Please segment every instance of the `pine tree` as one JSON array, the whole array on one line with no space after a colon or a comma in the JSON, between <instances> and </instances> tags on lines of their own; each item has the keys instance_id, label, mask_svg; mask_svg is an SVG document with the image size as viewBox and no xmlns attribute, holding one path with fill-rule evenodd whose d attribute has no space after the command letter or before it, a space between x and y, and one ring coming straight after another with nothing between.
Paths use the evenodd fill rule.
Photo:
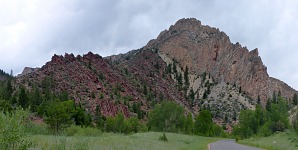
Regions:
<instances>
[{"instance_id":1,"label":"pine tree","mask_svg":"<svg viewBox=\"0 0 298 150\"><path fill-rule=\"evenodd\" d=\"M261 103L261 100L259 94L258 96L257 102L260 106Z\"/></svg>"},{"instance_id":2,"label":"pine tree","mask_svg":"<svg viewBox=\"0 0 298 150\"><path fill-rule=\"evenodd\" d=\"M276 92L274 90L272 97L272 103L275 103L273 104L277 103L277 99Z\"/></svg>"},{"instance_id":3,"label":"pine tree","mask_svg":"<svg viewBox=\"0 0 298 150\"><path fill-rule=\"evenodd\" d=\"M26 92L24 87L21 87L20 94L19 92L19 97L18 101L20 106L24 108L27 108L28 106L28 101L29 103L28 99L29 101L28 96Z\"/></svg>"},{"instance_id":4,"label":"pine tree","mask_svg":"<svg viewBox=\"0 0 298 150\"><path fill-rule=\"evenodd\" d=\"M173 69L172 69L174 73L177 73L177 69L176 62L177 61L173 60Z\"/></svg>"},{"instance_id":5,"label":"pine tree","mask_svg":"<svg viewBox=\"0 0 298 150\"><path fill-rule=\"evenodd\" d=\"M296 93L295 93L293 97L293 104L296 105L298 104L298 97Z\"/></svg>"},{"instance_id":6,"label":"pine tree","mask_svg":"<svg viewBox=\"0 0 298 150\"><path fill-rule=\"evenodd\" d=\"M177 79L179 90L182 88L183 81L181 80L183 80L182 75L181 73L180 73Z\"/></svg>"},{"instance_id":7,"label":"pine tree","mask_svg":"<svg viewBox=\"0 0 298 150\"><path fill-rule=\"evenodd\" d=\"M189 87L187 86L189 86L189 82L188 71L188 67L187 65L184 73L185 86Z\"/></svg>"},{"instance_id":8,"label":"pine tree","mask_svg":"<svg viewBox=\"0 0 298 150\"><path fill-rule=\"evenodd\" d=\"M4 95L5 100L9 100L10 99L13 92L13 89L11 83L11 79L8 79L6 83L5 97Z\"/></svg>"},{"instance_id":9,"label":"pine tree","mask_svg":"<svg viewBox=\"0 0 298 150\"><path fill-rule=\"evenodd\" d=\"M266 109L269 113L271 110L271 101L272 100L268 99L266 105Z\"/></svg>"},{"instance_id":10,"label":"pine tree","mask_svg":"<svg viewBox=\"0 0 298 150\"><path fill-rule=\"evenodd\" d=\"M148 92L146 84L144 84L143 87L143 94L146 95L148 94Z\"/></svg>"},{"instance_id":11,"label":"pine tree","mask_svg":"<svg viewBox=\"0 0 298 150\"><path fill-rule=\"evenodd\" d=\"M195 94L192 87L189 94L189 98L191 102L191 105L193 105L195 97Z\"/></svg>"}]
</instances>

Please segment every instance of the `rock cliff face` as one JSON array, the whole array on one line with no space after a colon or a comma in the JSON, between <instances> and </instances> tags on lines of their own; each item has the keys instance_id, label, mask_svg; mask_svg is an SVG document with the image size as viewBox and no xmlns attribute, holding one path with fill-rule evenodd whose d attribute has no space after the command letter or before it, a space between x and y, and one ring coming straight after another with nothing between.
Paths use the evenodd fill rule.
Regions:
<instances>
[{"instance_id":1,"label":"rock cliff face","mask_svg":"<svg viewBox=\"0 0 298 150\"><path fill-rule=\"evenodd\" d=\"M291 98L296 91L283 82L268 76L267 70L258 54L258 48L250 51L245 47L242 47L239 43L233 44L230 42L229 37L218 29L203 25L197 20L192 18L190 19L182 19L176 22L176 24L172 26L167 30L163 31L156 39L150 41L145 47L151 49L159 49L160 52L177 61L182 68L186 68L187 65L191 74L199 75L205 72L210 73L216 82L224 82L234 84L240 87L246 94L254 99L258 99L258 95L264 101L271 97L274 91L280 91L284 97Z\"/></svg>"}]
</instances>

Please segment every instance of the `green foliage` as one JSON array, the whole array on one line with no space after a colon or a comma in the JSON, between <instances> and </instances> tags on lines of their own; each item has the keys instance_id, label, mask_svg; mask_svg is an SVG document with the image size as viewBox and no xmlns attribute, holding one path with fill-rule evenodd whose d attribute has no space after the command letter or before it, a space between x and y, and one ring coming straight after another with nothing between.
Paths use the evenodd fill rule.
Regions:
<instances>
[{"instance_id":1,"label":"green foliage","mask_svg":"<svg viewBox=\"0 0 298 150\"><path fill-rule=\"evenodd\" d=\"M0 111L8 112L6 111L11 112L13 108L12 107L10 103L8 101L4 100L0 100Z\"/></svg>"},{"instance_id":2,"label":"green foliage","mask_svg":"<svg viewBox=\"0 0 298 150\"><path fill-rule=\"evenodd\" d=\"M219 126L212 122L212 116L210 112L211 111L206 110L202 110L199 114L195 119L194 128L194 133L198 135L207 136L223 136L224 134L222 127Z\"/></svg>"},{"instance_id":3,"label":"green foliage","mask_svg":"<svg viewBox=\"0 0 298 150\"><path fill-rule=\"evenodd\" d=\"M177 73L177 69L176 60L173 59L173 67L172 65L173 68L172 69L174 73Z\"/></svg>"},{"instance_id":4,"label":"green foliage","mask_svg":"<svg viewBox=\"0 0 298 150\"><path fill-rule=\"evenodd\" d=\"M297 134L298 134L298 110L297 108L296 116L293 121L293 127Z\"/></svg>"},{"instance_id":5,"label":"green foliage","mask_svg":"<svg viewBox=\"0 0 298 150\"><path fill-rule=\"evenodd\" d=\"M192 87L190 90L190 92L188 98L189 98L191 106L193 105L195 97L195 94Z\"/></svg>"},{"instance_id":6,"label":"green foliage","mask_svg":"<svg viewBox=\"0 0 298 150\"><path fill-rule=\"evenodd\" d=\"M146 84L144 84L143 87L143 94L146 95L148 94L148 92Z\"/></svg>"},{"instance_id":7,"label":"green foliage","mask_svg":"<svg viewBox=\"0 0 298 150\"><path fill-rule=\"evenodd\" d=\"M206 79L207 73L205 72L203 72L202 77L202 82L203 84Z\"/></svg>"},{"instance_id":8,"label":"green foliage","mask_svg":"<svg viewBox=\"0 0 298 150\"><path fill-rule=\"evenodd\" d=\"M234 134L241 137L241 139L243 138L247 138L251 136L254 132L256 124L256 120L254 115L254 111L250 110L243 110L240 112L239 119L239 126L234 127Z\"/></svg>"},{"instance_id":9,"label":"green foliage","mask_svg":"<svg viewBox=\"0 0 298 150\"><path fill-rule=\"evenodd\" d=\"M157 61L155 65L154 66L158 71L161 67L158 61Z\"/></svg>"},{"instance_id":10,"label":"green foliage","mask_svg":"<svg viewBox=\"0 0 298 150\"><path fill-rule=\"evenodd\" d=\"M266 137L272 135L272 132L270 128L271 122L267 122L261 126L260 127L258 130L257 136L258 135L264 137Z\"/></svg>"},{"instance_id":11,"label":"green foliage","mask_svg":"<svg viewBox=\"0 0 298 150\"><path fill-rule=\"evenodd\" d=\"M71 150L88 149L93 150L97 149L104 150L134 150L138 149L143 150L156 150L160 149L165 150L203 150L207 149L207 144L221 139L219 138L213 138L197 136L192 136L183 134L173 133L165 133L168 140L168 142L163 142L158 140L159 136L163 134L162 132L148 132L144 133L138 133L127 136L122 134L108 133L103 133L100 137L77 136L63 136L41 135L35 135L30 138L38 144L35 149L54 150L59 147L65 148Z\"/></svg>"},{"instance_id":12,"label":"green foliage","mask_svg":"<svg viewBox=\"0 0 298 150\"><path fill-rule=\"evenodd\" d=\"M293 103L294 105L298 105L298 97L296 93L295 93L293 97Z\"/></svg>"},{"instance_id":13,"label":"green foliage","mask_svg":"<svg viewBox=\"0 0 298 150\"><path fill-rule=\"evenodd\" d=\"M200 111L199 115L195 118L194 129L194 133L199 135L208 136L212 136L212 117L210 111L206 110L201 110L203 111Z\"/></svg>"},{"instance_id":14,"label":"green foliage","mask_svg":"<svg viewBox=\"0 0 298 150\"><path fill-rule=\"evenodd\" d=\"M272 103L277 103L277 99L276 92L274 90L272 97Z\"/></svg>"},{"instance_id":15,"label":"green foliage","mask_svg":"<svg viewBox=\"0 0 298 150\"><path fill-rule=\"evenodd\" d=\"M187 65L184 73L184 76L185 84L188 88L189 84L189 78L188 73L189 75L188 71L188 67Z\"/></svg>"},{"instance_id":16,"label":"green foliage","mask_svg":"<svg viewBox=\"0 0 298 150\"><path fill-rule=\"evenodd\" d=\"M96 106L95 115L95 121L97 128L99 128L103 130L106 129L104 127L106 119L101 113L100 107L98 106Z\"/></svg>"},{"instance_id":17,"label":"green foliage","mask_svg":"<svg viewBox=\"0 0 298 150\"><path fill-rule=\"evenodd\" d=\"M75 122L76 125L83 126L91 126L92 120L92 118L90 114L89 113L85 113L87 112L79 105L79 106L72 105L75 109L71 117L74 118Z\"/></svg>"},{"instance_id":18,"label":"green foliage","mask_svg":"<svg viewBox=\"0 0 298 150\"><path fill-rule=\"evenodd\" d=\"M4 93L3 97L4 99L9 100L10 99L13 92L13 89L11 84L12 80L13 79L8 79L6 82L6 88L5 86L4 91L3 95Z\"/></svg>"},{"instance_id":19,"label":"green foliage","mask_svg":"<svg viewBox=\"0 0 298 150\"><path fill-rule=\"evenodd\" d=\"M233 135L240 137L242 139L251 137L251 136L256 134L260 136L268 136L275 132L280 131L284 131L289 128L288 112L287 107L287 103L283 98L279 96L276 101L275 103L271 103L268 99L266 106L266 110L261 108L258 104L255 110L243 110L240 112L239 119L239 125L234 127Z\"/></svg>"},{"instance_id":20,"label":"green foliage","mask_svg":"<svg viewBox=\"0 0 298 150\"><path fill-rule=\"evenodd\" d=\"M59 134L60 130L66 127L67 127L73 123L72 120L72 116L75 112L74 106L74 102L70 100L68 101L60 102L57 100L58 101L54 101L49 104L46 111L47 113L47 117L45 118L45 122L48 124L55 134Z\"/></svg>"},{"instance_id":21,"label":"green foliage","mask_svg":"<svg viewBox=\"0 0 298 150\"><path fill-rule=\"evenodd\" d=\"M205 89L203 95L203 99L207 99L208 95L208 93Z\"/></svg>"},{"instance_id":22,"label":"green foliage","mask_svg":"<svg viewBox=\"0 0 298 150\"><path fill-rule=\"evenodd\" d=\"M141 109L141 103L139 102L140 103L136 103L134 102L132 106L132 108L134 113L137 113L138 118L140 119L144 118L145 114L146 113L142 110Z\"/></svg>"},{"instance_id":23,"label":"green foliage","mask_svg":"<svg viewBox=\"0 0 298 150\"><path fill-rule=\"evenodd\" d=\"M189 134L193 133L194 123L193 124L192 114L190 113L189 112L185 120L185 122L184 128L186 128L184 130L186 134Z\"/></svg>"},{"instance_id":24,"label":"green foliage","mask_svg":"<svg viewBox=\"0 0 298 150\"><path fill-rule=\"evenodd\" d=\"M21 87L18 100L19 105L23 108L27 108L29 103L29 101L28 96L24 87Z\"/></svg>"},{"instance_id":25,"label":"green foliage","mask_svg":"<svg viewBox=\"0 0 298 150\"><path fill-rule=\"evenodd\" d=\"M259 106L261 104L261 100L259 95L258 94L257 103Z\"/></svg>"},{"instance_id":26,"label":"green foliage","mask_svg":"<svg viewBox=\"0 0 298 150\"><path fill-rule=\"evenodd\" d=\"M129 118L124 120L124 125L123 132L126 134L133 133L131 132L137 133L139 130L139 122L138 118L134 117Z\"/></svg>"},{"instance_id":27,"label":"green foliage","mask_svg":"<svg viewBox=\"0 0 298 150\"><path fill-rule=\"evenodd\" d=\"M154 131L159 131L174 132L183 131L184 125L185 116L184 115L184 109L176 103L168 101L164 101L160 104L157 104L153 110L149 112L148 125L149 129L153 130Z\"/></svg>"},{"instance_id":28,"label":"green foliage","mask_svg":"<svg viewBox=\"0 0 298 150\"><path fill-rule=\"evenodd\" d=\"M4 71L5 70L0 69L0 76L3 76L9 78L7 77L11 77L12 76Z\"/></svg>"},{"instance_id":29,"label":"green foliage","mask_svg":"<svg viewBox=\"0 0 298 150\"><path fill-rule=\"evenodd\" d=\"M104 81L105 77L103 73L101 72L99 75L99 79L102 81Z\"/></svg>"},{"instance_id":30,"label":"green foliage","mask_svg":"<svg viewBox=\"0 0 298 150\"><path fill-rule=\"evenodd\" d=\"M163 133L163 135L159 137L160 142L161 141L168 142L168 140L165 133Z\"/></svg>"},{"instance_id":31,"label":"green foliage","mask_svg":"<svg viewBox=\"0 0 298 150\"><path fill-rule=\"evenodd\" d=\"M283 131L289 127L289 122L288 118L287 105L286 101L280 97L278 99L278 103L276 104L272 104L271 109L270 113L269 111L269 116L272 122L272 126L271 127L273 132L278 131Z\"/></svg>"},{"instance_id":32,"label":"green foliage","mask_svg":"<svg viewBox=\"0 0 298 150\"><path fill-rule=\"evenodd\" d=\"M30 123L29 121L26 125L27 132L33 135L46 135L50 134L50 131L48 130L48 126L45 124L44 123L38 124L35 123L30 121Z\"/></svg>"},{"instance_id":33,"label":"green foliage","mask_svg":"<svg viewBox=\"0 0 298 150\"><path fill-rule=\"evenodd\" d=\"M65 129L65 134L68 136L89 136L93 137L100 136L102 135L102 131L98 129L91 127L84 127L72 125L71 126Z\"/></svg>"},{"instance_id":34,"label":"green foliage","mask_svg":"<svg viewBox=\"0 0 298 150\"><path fill-rule=\"evenodd\" d=\"M0 113L0 149L6 149L10 150L19 149L27 149L33 146L33 143L27 138L28 134L26 132L26 125L28 114L28 112L21 109L17 109L16 111L12 112L8 112L4 113L2 110Z\"/></svg>"},{"instance_id":35,"label":"green foliage","mask_svg":"<svg viewBox=\"0 0 298 150\"><path fill-rule=\"evenodd\" d=\"M226 134L224 132L222 127L214 123L213 122L212 128L212 132L213 130L212 136L221 137L226 137Z\"/></svg>"},{"instance_id":36,"label":"green foliage","mask_svg":"<svg viewBox=\"0 0 298 150\"><path fill-rule=\"evenodd\" d=\"M133 132L137 133L140 129L140 126L138 118L134 117L129 118L125 119L123 114L122 113L118 113L115 117L107 117L106 122L105 131L109 132L122 133L128 134Z\"/></svg>"},{"instance_id":37,"label":"green foliage","mask_svg":"<svg viewBox=\"0 0 298 150\"><path fill-rule=\"evenodd\" d=\"M94 100L95 96L95 93L93 92L91 94L91 96Z\"/></svg>"},{"instance_id":38,"label":"green foliage","mask_svg":"<svg viewBox=\"0 0 298 150\"><path fill-rule=\"evenodd\" d=\"M239 143L256 147L260 147L261 149L274 150L297 150L298 144L298 136L293 131L289 130L285 131L287 132L279 132L267 137L254 136L248 139L242 140L239 141Z\"/></svg>"},{"instance_id":39,"label":"green foliage","mask_svg":"<svg viewBox=\"0 0 298 150\"><path fill-rule=\"evenodd\" d=\"M60 131L74 123L74 124L82 126L91 126L92 119L90 114L86 113L84 109L79 105L80 106L75 106L74 101L70 100L66 101L62 101L56 100L48 103L46 109L46 116L45 121L53 132L55 134L60 134Z\"/></svg>"},{"instance_id":40,"label":"green foliage","mask_svg":"<svg viewBox=\"0 0 298 150\"><path fill-rule=\"evenodd\" d=\"M269 98L266 103L266 106L265 107L267 111L271 111L271 100Z\"/></svg>"},{"instance_id":41,"label":"green foliage","mask_svg":"<svg viewBox=\"0 0 298 150\"><path fill-rule=\"evenodd\" d=\"M166 74L170 73L171 75L172 71L172 64L169 64L166 68L165 73L166 71Z\"/></svg>"},{"instance_id":42,"label":"green foliage","mask_svg":"<svg viewBox=\"0 0 298 150\"><path fill-rule=\"evenodd\" d=\"M177 78L178 85L178 89L181 90L182 89L183 81L182 74L180 72L179 75Z\"/></svg>"},{"instance_id":43,"label":"green foliage","mask_svg":"<svg viewBox=\"0 0 298 150\"><path fill-rule=\"evenodd\" d=\"M101 91L99 98L102 99L104 98L104 95Z\"/></svg>"},{"instance_id":44,"label":"green foliage","mask_svg":"<svg viewBox=\"0 0 298 150\"><path fill-rule=\"evenodd\" d=\"M31 111L36 112L37 112L38 108L38 107L42 102L43 101L41 93L38 89L39 88L34 88L33 90L29 95L29 103L31 110Z\"/></svg>"}]
</instances>

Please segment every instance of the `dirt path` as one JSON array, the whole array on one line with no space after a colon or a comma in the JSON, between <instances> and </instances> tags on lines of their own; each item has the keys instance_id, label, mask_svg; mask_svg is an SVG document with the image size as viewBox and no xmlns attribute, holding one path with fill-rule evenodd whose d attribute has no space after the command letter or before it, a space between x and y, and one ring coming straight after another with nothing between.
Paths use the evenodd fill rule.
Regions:
<instances>
[{"instance_id":1,"label":"dirt path","mask_svg":"<svg viewBox=\"0 0 298 150\"><path fill-rule=\"evenodd\" d=\"M247 146L236 143L235 140L221 140L210 144L209 146L209 150L260 150L262 149Z\"/></svg>"}]
</instances>

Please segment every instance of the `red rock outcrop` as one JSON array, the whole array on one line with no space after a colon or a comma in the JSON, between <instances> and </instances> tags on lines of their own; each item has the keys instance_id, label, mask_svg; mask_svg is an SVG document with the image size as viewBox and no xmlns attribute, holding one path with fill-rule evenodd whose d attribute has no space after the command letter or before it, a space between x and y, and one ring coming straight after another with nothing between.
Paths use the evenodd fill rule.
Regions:
<instances>
[{"instance_id":1,"label":"red rock outcrop","mask_svg":"<svg viewBox=\"0 0 298 150\"><path fill-rule=\"evenodd\" d=\"M132 107L133 103L141 103L142 110L147 111L151 109L151 103L155 103L162 100L173 100L180 103L188 109L188 105L181 92L178 91L175 86L175 82L170 78L162 78L166 65L158 56L158 54L148 50L139 50L123 56L119 56L122 62L113 63L110 58L103 58L97 54L89 53L85 55L76 57L72 54L65 54L65 56L54 55L50 61L45 64L41 69L26 74L17 78L17 84L22 84L30 90L33 83L42 89L46 80L51 84L51 89L54 94L58 94L66 91L73 100L78 104L83 104L83 105L87 111L94 113L98 105L102 114L106 116L113 116L120 111L127 117L135 114L128 107ZM144 96L144 86L146 86L149 94ZM156 65L158 62L158 68Z\"/></svg>"},{"instance_id":2,"label":"red rock outcrop","mask_svg":"<svg viewBox=\"0 0 298 150\"><path fill-rule=\"evenodd\" d=\"M230 41L229 37L218 29L207 26L201 24L201 22L193 18L188 19L182 19L176 22L176 24L172 26L167 30L163 31L156 39L150 41L145 48L153 49L158 49L163 53L176 60L184 69L187 65L192 74L200 75L204 72L208 72L218 82L234 83L241 87L244 92L256 100L259 95L264 102L267 98L271 97L274 91L280 91L284 97L291 98L296 91L283 82L268 76L267 70L258 54L258 48L250 51L245 47L242 47L239 43L233 44Z\"/></svg>"}]
</instances>

